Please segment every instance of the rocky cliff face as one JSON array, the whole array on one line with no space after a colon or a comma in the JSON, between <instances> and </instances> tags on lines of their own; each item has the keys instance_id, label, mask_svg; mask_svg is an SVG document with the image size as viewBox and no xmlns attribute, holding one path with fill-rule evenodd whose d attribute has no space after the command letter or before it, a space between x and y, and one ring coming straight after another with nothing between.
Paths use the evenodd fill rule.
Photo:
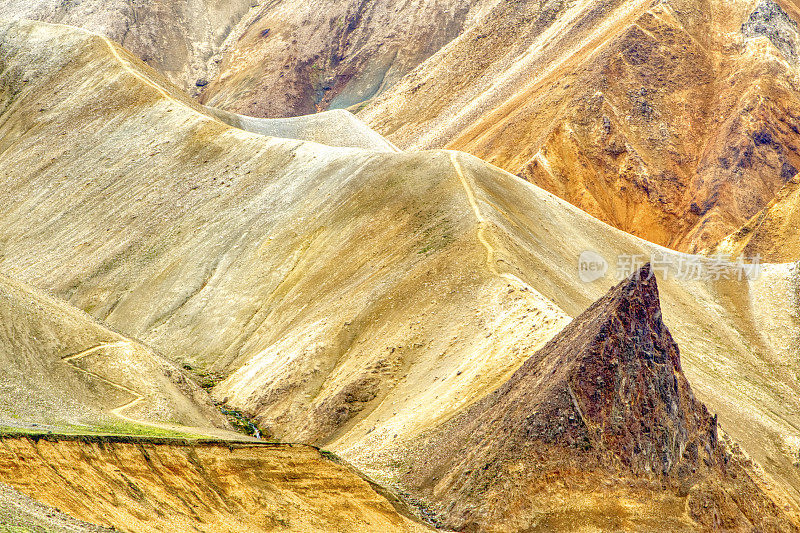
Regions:
<instances>
[{"instance_id":1,"label":"rocky cliff face","mask_svg":"<svg viewBox=\"0 0 800 533\"><path fill-rule=\"evenodd\" d=\"M0 18L37 20L81 27L109 37L167 76L172 81L210 104L256 117L289 117L361 103L391 86L457 36L498 0L404 2L400 1L328 0L313 3L290 0L263 2L247 0L109 0L80 0L65 2L58 0L9 0L0 5Z\"/></svg>"},{"instance_id":2,"label":"rocky cliff face","mask_svg":"<svg viewBox=\"0 0 800 533\"><path fill-rule=\"evenodd\" d=\"M314 448L299 445L141 439L118 437L14 437L2 435L0 439L0 481L13 486L21 492L79 519L117 530L134 533L159 531L224 533L282 531L313 532L365 532L422 533L430 528L402 515L386 497L377 493L370 484L347 466L333 461ZM84 529L64 527L63 531L83 533ZM0 500L0 521L4 501ZM52 520L50 527L61 525Z\"/></svg>"},{"instance_id":3,"label":"rocky cliff face","mask_svg":"<svg viewBox=\"0 0 800 533\"><path fill-rule=\"evenodd\" d=\"M51 507L45 505L19 492L7 485L0 483L0 527L5 527L7 531L22 532L37 531L45 531L55 533L113 533L114 530L79 521Z\"/></svg>"},{"instance_id":4,"label":"rocky cliff face","mask_svg":"<svg viewBox=\"0 0 800 533\"><path fill-rule=\"evenodd\" d=\"M742 33L747 38L766 37L783 55L789 62L796 66L798 62L798 54L800 50L800 34L797 21L791 18L783 9L780 4L770 0L762 0L751 14L742 27Z\"/></svg>"},{"instance_id":5,"label":"rocky cliff face","mask_svg":"<svg viewBox=\"0 0 800 533\"><path fill-rule=\"evenodd\" d=\"M624 492L665 521L660 526L672 530L719 523L737 530L776 524L787 531L795 528L775 503L744 475L741 465L732 466L730 451L719 442L717 421L695 397L681 369L679 350L662 320L657 284L648 265L599 300L524 364L506 384L422 440L417 462L401 475L402 486L447 527L468 531L527 531L553 527L560 521L571 523L574 528L627 523L646 528L647 512L597 505L591 514L574 501L555 513L556 502L582 498L593 490L609 493ZM607 480L603 487L593 486L600 479ZM678 504L685 500L688 513ZM555 488L547 485L558 478Z\"/></svg>"}]
</instances>

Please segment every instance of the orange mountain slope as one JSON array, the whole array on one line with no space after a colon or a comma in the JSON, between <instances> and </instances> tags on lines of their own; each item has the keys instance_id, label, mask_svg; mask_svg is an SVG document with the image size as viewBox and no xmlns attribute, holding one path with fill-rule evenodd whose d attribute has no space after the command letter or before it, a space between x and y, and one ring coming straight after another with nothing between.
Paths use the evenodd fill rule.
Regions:
<instances>
[{"instance_id":1,"label":"orange mountain slope","mask_svg":"<svg viewBox=\"0 0 800 533\"><path fill-rule=\"evenodd\" d=\"M362 111L360 116L403 149L446 147L467 151L545 188L617 228L677 250L695 251L721 240L770 203L800 165L800 96L798 92L798 48L797 11L792 3L682 0L586 1L571 3L504 3Z\"/></svg>"}]
</instances>

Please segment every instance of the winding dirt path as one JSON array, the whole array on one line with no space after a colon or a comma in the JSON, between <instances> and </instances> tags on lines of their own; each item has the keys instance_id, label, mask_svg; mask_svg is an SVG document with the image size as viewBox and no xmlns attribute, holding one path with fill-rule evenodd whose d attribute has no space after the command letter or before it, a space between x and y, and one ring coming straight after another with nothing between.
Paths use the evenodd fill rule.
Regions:
<instances>
[{"instance_id":1,"label":"winding dirt path","mask_svg":"<svg viewBox=\"0 0 800 533\"><path fill-rule=\"evenodd\" d=\"M489 270L494 274L505 279L518 283L525 287L530 289L529 285L517 276L509 273L500 272L497 266L496 251L486 238L487 232L490 226L490 222L485 218L481 211L473 188L467 179L464 173L463 168L458 160L459 151L451 151L450 156L451 162L457 174L464 189L473 212L478 222L477 238L486 250L486 263Z\"/></svg>"},{"instance_id":2,"label":"winding dirt path","mask_svg":"<svg viewBox=\"0 0 800 533\"><path fill-rule=\"evenodd\" d=\"M147 398L137 391L119 383L110 380L94 372L82 368L75 364L74 361L94 354L103 350L112 349L124 348L128 347L132 348L136 345L131 341L117 341L119 342L102 343L75 354L69 355L61 358L61 360L79 371L87 374L94 378L125 392L134 398L121 406L107 411L118 418L137 425L143 425L165 430L186 433L187 428L182 426L166 424L161 424L145 420L132 418L123 414L123 412L137 405Z\"/></svg>"},{"instance_id":3,"label":"winding dirt path","mask_svg":"<svg viewBox=\"0 0 800 533\"><path fill-rule=\"evenodd\" d=\"M79 367L72 362L77 360L107 349L122 348L134 345L129 341L120 341L112 343L103 343L78 353L66 356L61 359L64 362L69 364L74 368L125 392L135 398L129 402L108 412L127 421L138 424L155 425L144 421L130 418L121 413L139 403L146 398L136 391L121 384L112 381L94 372Z\"/></svg>"}]
</instances>

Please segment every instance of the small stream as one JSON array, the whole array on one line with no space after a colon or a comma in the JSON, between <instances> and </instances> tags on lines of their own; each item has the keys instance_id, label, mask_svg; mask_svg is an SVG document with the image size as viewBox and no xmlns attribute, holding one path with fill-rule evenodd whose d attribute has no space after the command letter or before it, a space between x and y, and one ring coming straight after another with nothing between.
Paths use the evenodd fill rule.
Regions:
<instances>
[{"instance_id":1,"label":"small stream","mask_svg":"<svg viewBox=\"0 0 800 533\"><path fill-rule=\"evenodd\" d=\"M261 431L254 423L241 413L239 411L227 409L223 406L219 406L220 411L225 415L234 419L239 422L238 426L243 432L256 438L261 440Z\"/></svg>"}]
</instances>

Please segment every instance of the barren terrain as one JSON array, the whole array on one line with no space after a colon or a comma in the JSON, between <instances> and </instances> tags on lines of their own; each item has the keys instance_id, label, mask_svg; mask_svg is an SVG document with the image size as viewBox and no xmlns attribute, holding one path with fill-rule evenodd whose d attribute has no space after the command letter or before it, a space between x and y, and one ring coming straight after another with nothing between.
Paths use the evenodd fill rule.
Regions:
<instances>
[{"instance_id":1,"label":"barren terrain","mask_svg":"<svg viewBox=\"0 0 800 533\"><path fill-rule=\"evenodd\" d=\"M0 270L16 280L4 282L15 295L3 324L30 329L7 335L15 378L29 388L20 353L67 376L76 383L55 392L93 413L80 420L92 431L103 429L91 416L125 416L160 425L162 410L146 410L140 381L162 376L146 365L163 355L177 373L146 387L158 402L171 395L184 370L206 386L214 400L253 418L271 438L329 448L382 484L396 485L416 457L414 443L487 401L577 317L625 277L626 259L653 263L660 290L660 310L649 299L652 323L668 327L681 352L681 368L694 394L742 451L730 446L751 482L755 503L765 493L781 512L766 506L741 526L786 513L782 529L791 530L800 508L800 471L795 467L800 439L796 350L800 336L797 265L771 263L750 278L710 258L674 252L614 228L548 192L478 158L457 151L401 151L347 114L269 123L203 107L107 37L70 27L23 21L0 23L0 206ZM42 487L32 475L15 475L30 442L15 440L0 479L55 506L70 504L75 517L105 524L146 522L130 505L81 509L75 492ZM613 504L635 495L644 501L653 490L664 497L662 511L685 526L685 500L659 491L657 475L653 486L623 487L586 523L603 524L620 511ZM62 450L71 473L82 470L82 445L57 442L35 461L60 465ZM580 278L579 259L585 251L605 260L609 269L592 282ZM99 487L119 485L115 460L100 449ZM209 398L190 384L177 411L209 409ZM207 411L204 418L178 420L202 435L218 425ZM173 497L145 471L149 494L158 501ZM217 446L202 457L225 473L225 451ZM304 506L291 520L302 530L316 511ZM565 526L582 517L580 505L550 524ZM341 135L318 134L316 124L344 123ZM246 518L233 507L220 517L224 528ZM180 520L178 513L149 516L167 529ZM338 499L321 516L337 525ZM105 389L93 395L82 391L80 379ZM633 505L631 523L643 519L649 510ZM109 361L124 361L125 383ZM291 471L293 458L284 457L275 468ZM577 494L555 483L556 498ZM69 427L63 419L50 422L57 433ZM245 492L242 502L258 502L259 493ZM190 455L168 453L184 466ZM243 468L228 482L239 487ZM406 528L389 510L386 520ZM141 450L120 445L131 458ZM37 306L58 311L29 314ZM110 392L106 380L125 386ZM690 393L682 380L681 403ZM254 454L256 466L270 459ZM705 412L693 404L684 413ZM356 529L368 523L351 518Z\"/></svg>"}]
</instances>

